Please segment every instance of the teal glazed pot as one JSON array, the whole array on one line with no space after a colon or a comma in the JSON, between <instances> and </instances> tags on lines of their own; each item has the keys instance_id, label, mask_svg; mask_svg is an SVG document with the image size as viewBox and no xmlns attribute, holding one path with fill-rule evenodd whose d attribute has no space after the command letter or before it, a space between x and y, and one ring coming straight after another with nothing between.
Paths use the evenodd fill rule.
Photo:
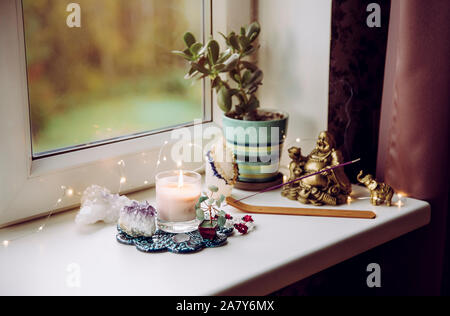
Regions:
<instances>
[{"instance_id":1,"label":"teal glazed pot","mask_svg":"<svg viewBox=\"0 0 450 316\"><path fill-rule=\"evenodd\" d=\"M229 118L225 114L223 117L223 126L227 147L231 149L235 155L239 170L239 176L238 181L249 183L264 183L276 180L279 174L280 160L284 142L286 138L289 116L287 113L281 111L268 109L264 111L279 113L283 115L283 119L268 121L246 121Z\"/></svg>"}]
</instances>

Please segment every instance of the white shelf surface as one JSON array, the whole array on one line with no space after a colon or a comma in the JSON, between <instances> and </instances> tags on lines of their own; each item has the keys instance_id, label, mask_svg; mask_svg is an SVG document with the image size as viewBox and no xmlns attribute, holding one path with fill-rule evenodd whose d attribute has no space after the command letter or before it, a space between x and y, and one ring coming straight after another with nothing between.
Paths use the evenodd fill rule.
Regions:
<instances>
[{"instance_id":1,"label":"white shelf surface","mask_svg":"<svg viewBox=\"0 0 450 316\"><path fill-rule=\"evenodd\" d=\"M245 236L236 235L229 238L227 245L217 249L206 249L196 254L182 255L169 253L147 254L137 251L134 247L121 245L115 239L116 230L114 226L99 224L81 229L74 224L76 210L51 217L44 231L12 242L5 248L0 243L0 295L185 295L189 296L208 295L266 295L425 225L430 221L430 206L425 202L408 198L404 207L372 207L368 199L358 200L349 205L340 206L341 209L370 210L377 214L377 219L371 220L269 215L254 215L256 230ZM250 198L246 203L260 205L301 207L298 203L282 198L278 190ZM32 222L0 230L0 240L11 240L39 227L43 220ZM154 201L154 189L129 196L133 199ZM71 266L79 268L79 287L73 287L74 273L69 271ZM368 192L359 187L354 187L355 197L368 196ZM233 195L239 198L249 194L236 190ZM238 216L244 214L228 207L231 214Z\"/></svg>"}]
</instances>

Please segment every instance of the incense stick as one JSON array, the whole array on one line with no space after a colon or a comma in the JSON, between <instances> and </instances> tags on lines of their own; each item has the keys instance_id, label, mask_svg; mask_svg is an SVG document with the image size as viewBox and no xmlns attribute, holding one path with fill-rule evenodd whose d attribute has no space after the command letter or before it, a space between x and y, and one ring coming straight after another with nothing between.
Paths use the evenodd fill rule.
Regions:
<instances>
[{"instance_id":1,"label":"incense stick","mask_svg":"<svg viewBox=\"0 0 450 316\"><path fill-rule=\"evenodd\" d=\"M313 208L302 208L276 207L258 206L250 205L236 201L233 197L228 197L227 200L228 205L247 213L258 214L288 215L304 216L325 217L347 218L366 219L376 219L376 214L371 211L367 211L335 209Z\"/></svg>"},{"instance_id":2,"label":"incense stick","mask_svg":"<svg viewBox=\"0 0 450 316\"><path fill-rule=\"evenodd\" d=\"M334 166L327 169L322 170L299 178L282 184L271 187L256 193L252 194L248 196L235 201L236 202L240 202L260 194L275 190L302 180L307 178L327 172L339 168L344 167L348 165L354 164L362 160L360 158L355 160Z\"/></svg>"}]
</instances>

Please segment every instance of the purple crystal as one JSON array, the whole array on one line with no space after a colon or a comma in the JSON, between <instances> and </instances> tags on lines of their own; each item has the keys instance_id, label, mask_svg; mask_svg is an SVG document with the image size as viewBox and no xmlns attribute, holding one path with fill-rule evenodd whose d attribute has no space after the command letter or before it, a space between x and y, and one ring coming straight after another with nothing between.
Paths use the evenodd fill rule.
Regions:
<instances>
[{"instance_id":1,"label":"purple crystal","mask_svg":"<svg viewBox=\"0 0 450 316\"><path fill-rule=\"evenodd\" d=\"M135 201L129 206L125 206L123 210L129 214L139 215L137 214L139 214L145 217L152 217L156 216L156 211L154 207L150 205L147 201L143 203L139 203Z\"/></svg>"}]
</instances>

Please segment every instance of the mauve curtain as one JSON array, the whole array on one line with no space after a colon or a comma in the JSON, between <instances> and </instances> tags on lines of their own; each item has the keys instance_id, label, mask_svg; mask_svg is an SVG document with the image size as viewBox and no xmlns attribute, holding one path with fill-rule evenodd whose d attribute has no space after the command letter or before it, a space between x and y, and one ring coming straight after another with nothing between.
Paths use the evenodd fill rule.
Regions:
<instances>
[{"instance_id":1,"label":"mauve curtain","mask_svg":"<svg viewBox=\"0 0 450 316\"><path fill-rule=\"evenodd\" d=\"M410 235L403 245L411 251L412 260L405 269L409 269L413 263L420 267L411 273L421 288L411 292L418 294L440 294L446 282L444 263L447 222L449 182L449 146L450 36L450 1L446 0L392 0L390 27L380 128L380 138L377 169L377 176L394 187L397 192L402 192L409 196L426 200L431 203L432 217L430 225Z\"/></svg>"},{"instance_id":2,"label":"mauve curtain","mask_svg":"<svg viewBox=\"0 0 450 316\"><path fill-rule=\"evenodd\" d=\"M421 199L432 199L448 193L449 147L449 134L450 48L450 1L444 0L398 0L392 2L392 8L390 38L382 112L378 174L399 191Z\"/></svg>"}]
</instances>

